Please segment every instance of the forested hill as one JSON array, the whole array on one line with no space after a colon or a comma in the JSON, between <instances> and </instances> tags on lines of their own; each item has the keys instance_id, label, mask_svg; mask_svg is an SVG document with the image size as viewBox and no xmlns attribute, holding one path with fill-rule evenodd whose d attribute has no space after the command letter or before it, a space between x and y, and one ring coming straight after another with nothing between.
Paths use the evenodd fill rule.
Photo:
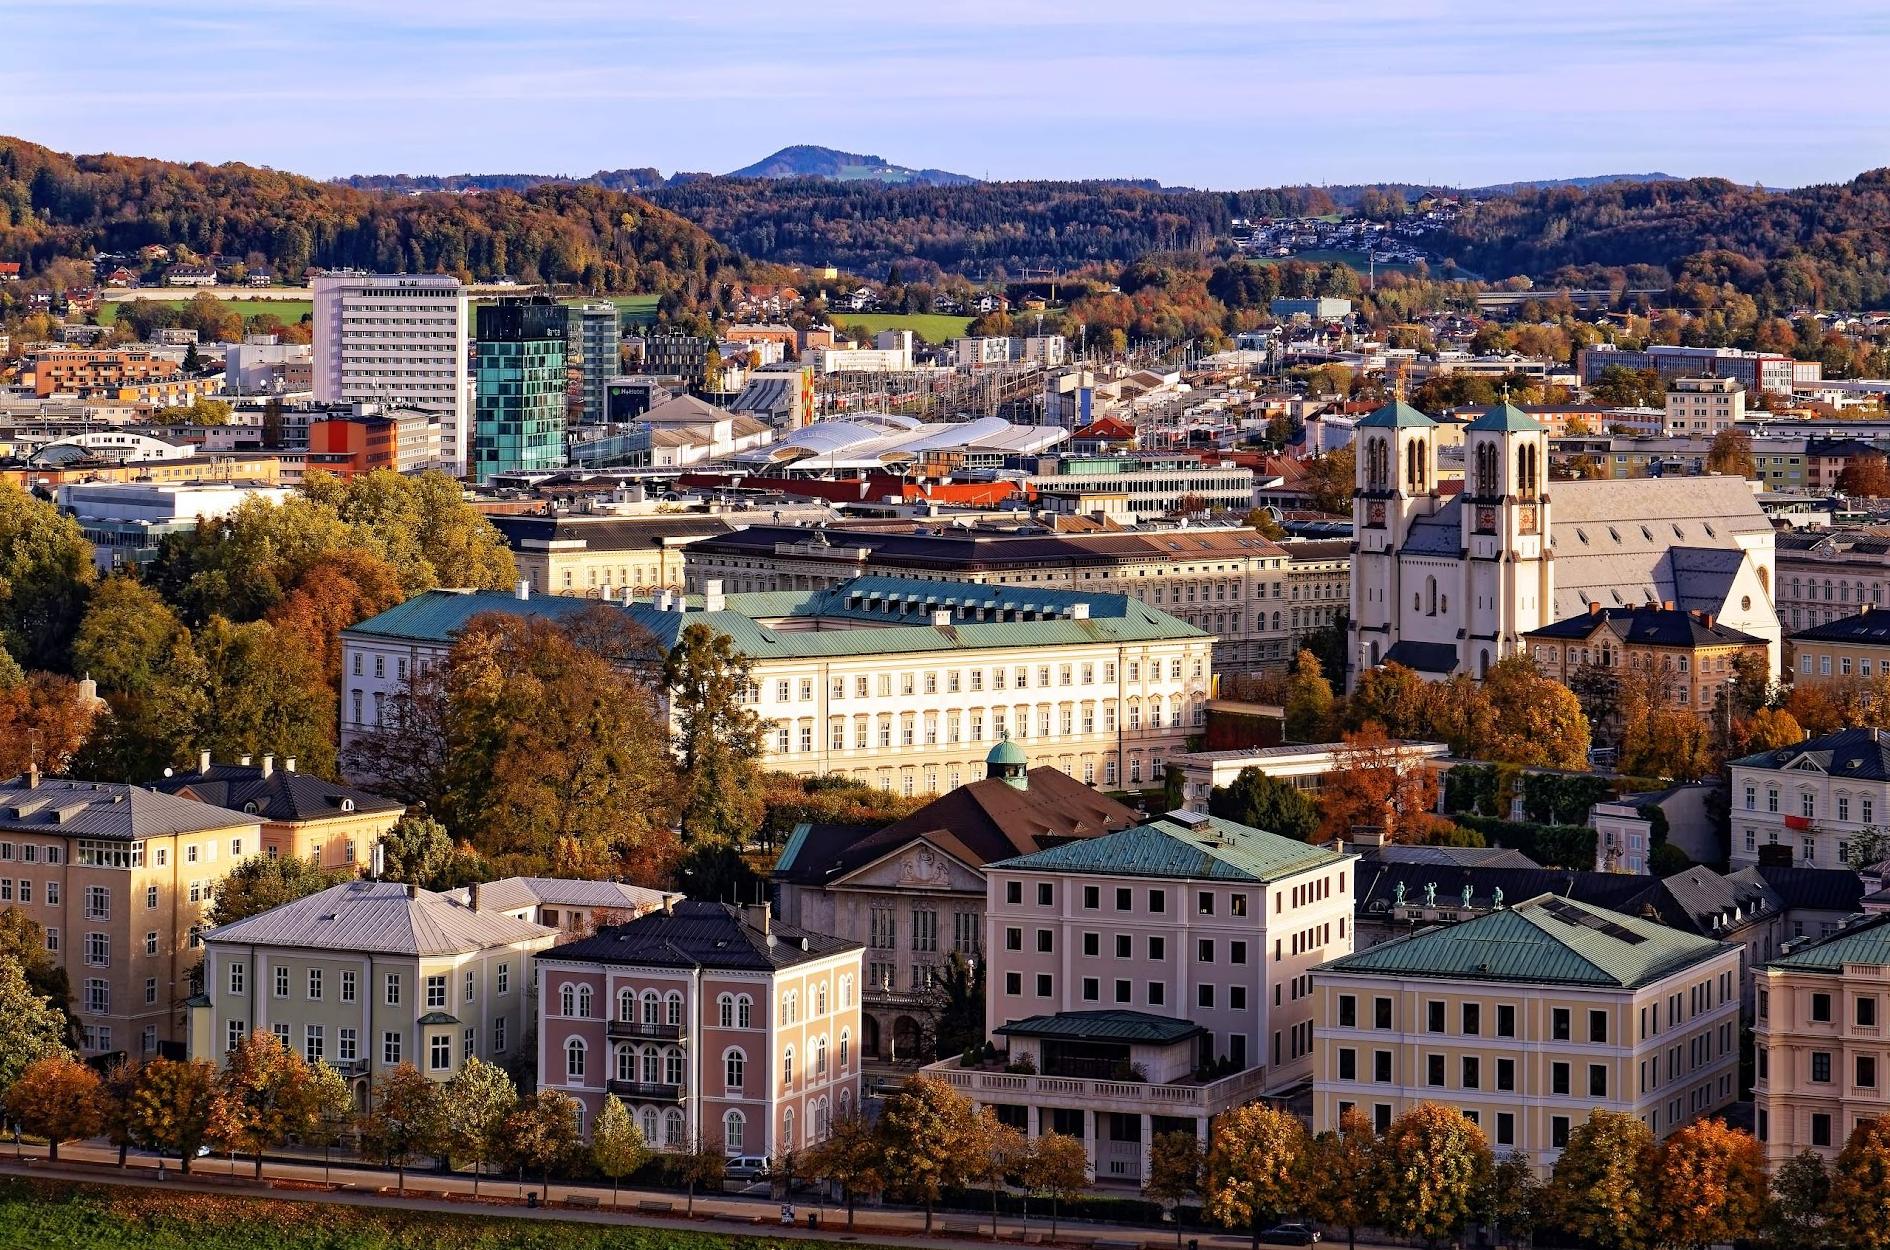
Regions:
<instances>
[{"instance_id":1,"label":"forested hill","mask_svg":"<svg viewBox=\"0 0 1890 1250\"><path fill-rule=\"evenodd\" d=\"M653 292L691 303L704 300L715 276L738 263L729 251L696 226L635 196L591 186L548 184L517 192L503 190L473 195L375 193L242 164L184 164L121 156L69 156L17 139L0 137L0 259L21 261L30 275L61 257L89 258L97 251L127 252L151 243L263 262L280 274L297 278L308 265L389 271L446 272L477 280L505 274L524 282L569 283L600 290Z\"/></svg>"},{"instance_id":2,"label":"forested hill","mask_svg":"<svg viewBox=\"0 0 1890 1250\"><path fill-rule=\"evenodd\" d=\"M1574 280L1633 265L1660 266L1682 283L1727 286L1777 308L1801 305L1857 309L1890 304L1890 169L1879 169L1847 182L1773 193L1716 179L1519 191L1472 202L1433 247L1471 270L1488 275L1562 276Z\"/></svg>"},{"instance_id":3,"label":"forested hill","mask_svg":"<svg viewBox=\"0 0 1890 1250\"><path fill-rule=\"evenodd\" d=\"M584 177L544 174L483 174L423 175L405 174L353 175L333 181L363 190L414 193L437 191L480 191L503 190L524 191L548 183L585 184L612 190L641 193L664 184L666 180L661 171L653 167L600 170Z\"/></svg>"}]
</instances>

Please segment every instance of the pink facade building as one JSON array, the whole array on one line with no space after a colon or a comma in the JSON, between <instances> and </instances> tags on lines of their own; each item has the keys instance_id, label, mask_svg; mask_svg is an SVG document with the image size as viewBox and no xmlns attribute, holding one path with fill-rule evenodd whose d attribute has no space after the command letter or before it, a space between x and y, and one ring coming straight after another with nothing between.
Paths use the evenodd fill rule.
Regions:
<instances>
[{"instance_id":1,"label":"pink facade building","mask_svg":"<svg viewBox=\"0 0 1890 1250\"><path fill-rule=\"evenodd\" d=\"M539 1000L538 1031L540 1086L565 1092L581 1102L587 1127L612 1093L624 1102L653 1147L679 1150L694 1141L722 1147L730 1156L776 1157L821 1139L834 1120L859 1106L860 944L773 923L768 906L745 907L697 901L673 902L659 910L547 950L536 960Z\"/></svg>"}]
</instances>

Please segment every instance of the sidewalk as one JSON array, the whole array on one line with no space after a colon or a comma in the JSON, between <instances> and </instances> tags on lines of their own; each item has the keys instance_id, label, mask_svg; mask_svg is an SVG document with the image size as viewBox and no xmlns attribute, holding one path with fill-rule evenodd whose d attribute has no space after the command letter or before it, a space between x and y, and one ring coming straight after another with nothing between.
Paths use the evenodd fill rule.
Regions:
<instances>
[{"instance_id":1,"label":"sidewalk","mask_svg":"<svg viewBox=\"0 0 1890 1250\"><path fill-rule=\"evenodd\" d=\"M474 1199L472 1176L409 1169L405 1197L397 1195L395 1173L348 1160L326 1168L322 1162L266 1158L263 1181L256 1181L254 1160L216 1156L194 1160L188 1178L178 1170L177 1160L133 1153L121 1171L115 1147L67 1142L57 1163L48 1162L43 1148L28 1147L24 1161L0 1154L0 1174L211 1193L239 1193L282 1200L518 1218L659 1227L687 1226L730 1235L764 1235L789 1240L845 1241L858 1244L956 1250L991 1239L991 1216L962 1211L935 1214L933 1235L925 1236L923 1211L862 1207L849 1234L844 1206L796 1202L794 1227L780 1224L780 1204L770 1199L697 1194L693 1222L684 1215L688 1196L673 1191L624 1188L614 1209L607 1186L551 1183L550 1208L526 1206L525 1195L541 1191L537 1183L487 1175ZM1100 1250L1158 1250L1175 1245L1174 1230L1067 1221L1060 1220L1058 1244L1093 1246ZM1248 1236L1183 1230L1183 1245L1193 1238L1202 1250L1248 1250ZM1022 1220L1000 1216L999 1238L1016 1244L1027 1237ZM1028 1222L1029 1241L1048 1244L1048 1205ZM821 1216L818 1231L806 1226L809 1212Z\"/></svg>"}]
</instances>

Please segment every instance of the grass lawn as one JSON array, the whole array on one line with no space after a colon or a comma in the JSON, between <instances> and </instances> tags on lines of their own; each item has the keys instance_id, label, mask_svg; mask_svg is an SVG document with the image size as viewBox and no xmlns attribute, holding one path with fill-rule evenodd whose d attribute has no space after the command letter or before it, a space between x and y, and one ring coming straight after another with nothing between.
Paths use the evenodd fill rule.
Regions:
<instances>
[{"instance_id":1,"label":"grass lawn","mask_svg":"<svg viewBox=\"0 0 1890 1250\"><path fill-rule=\"evenodd\" d=\"M659 297L653 294L636 295L611 297L611 301L616 304L623 320L630 324L649 324L654 323Z\"/></svg>"},{"instance_id":2,"label":"grass lawn","mask_svg":"<svg viewBox=\"0 0 1890 1250\"><path fill-rule=\"evenodd\" d=\"M312 302L308 300L233 299L223 303L225 307L245 318L267 314L276 316L286 324L293 325L312 312ZM101 302L97 316L98 324L108 326L115 322L120 305L134 301ZM147 299L151 305L181 308L189 303L189 297Z\"/></svg>"},{"instance_id":3,"label":"grass lawn","mask_svg":"<svg viewBox=\"0 0 1890 1250\"><path fill-rule=\"evenodd\" d=\"M770 1245L789 1244L800 1250L840 1250L834 1242L770 1242L766 1237L732 1236L698 1231L681 1225L637 1227L516 1219L482 1213L467 1215L272 1201L242 1197L10 1179L0 1183L0 1246L55 1250L379 1250L759 1250Z\"/></svg>"},{"instance_id":4,"label":"grass lawn","mask_svg":"<svg viewBox=\"0 0 1890 1250\"><path fill-rule=\"evenodd\" d=\"M1314 249L1298 253L1288 258L1269 258L1277 261L1289 259L1321 264L1335 261L1351 267L1361 273L1367 272L1369 264L1366 254L1360 251L1352 250ZM1375 266L1378 272L1414 272L1414 266L1403 263L1380 262Z\"/></svg>"},{"instance_id":5,"label":"grass lawn","mask_svg":"<svg viewBox=\"0 0 1890 1250\"><path fill-rule=\"evenodd\" d=\"M858 313L839 310L829 312L829 320L837 327L861 326L873 333L893 329L909 329L918 337L933 345L942 345L963 336L974 318L929 314Z\"/></svg>"}]
</instances>

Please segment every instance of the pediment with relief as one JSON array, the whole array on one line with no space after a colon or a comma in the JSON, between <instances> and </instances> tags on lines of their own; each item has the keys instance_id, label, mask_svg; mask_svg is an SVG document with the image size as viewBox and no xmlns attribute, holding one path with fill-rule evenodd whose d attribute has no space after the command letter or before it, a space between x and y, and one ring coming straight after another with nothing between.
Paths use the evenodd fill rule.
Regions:
<instances>
[{"instance_id":1,"label":"pediment with relief","mask_svg":"<svg viewBox=\"0 0 1890 1250\"><path fill-rule=\"evenodd\" d=\"M920 891L967 891L982 894L985 888L983 876L925 839L918 839L883 856L832 882L831 887L893 889Z\"/></svg>"}]
</instances>

